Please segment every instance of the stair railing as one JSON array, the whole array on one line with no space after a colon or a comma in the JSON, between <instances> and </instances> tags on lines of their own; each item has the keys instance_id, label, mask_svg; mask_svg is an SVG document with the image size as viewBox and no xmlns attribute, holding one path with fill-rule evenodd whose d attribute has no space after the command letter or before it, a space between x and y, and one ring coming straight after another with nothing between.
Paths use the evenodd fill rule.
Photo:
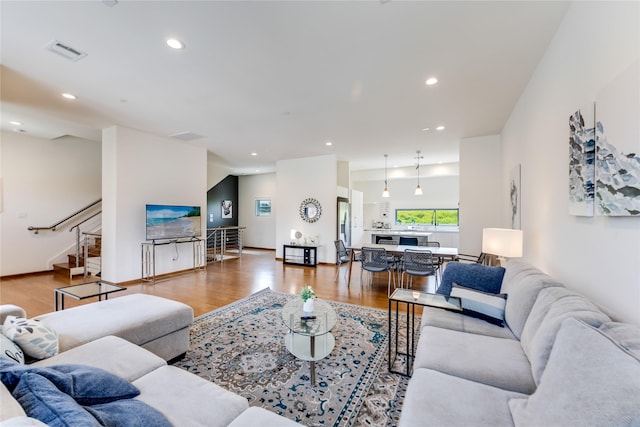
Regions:
<instances>
[{"instance_id":1,"label":"stair railing","mask_svg":"<svg viewBox=\"0 0 640 427\"><path fill-rule=\"evenodd\" d=\"M228 251L230 249L237 253L238 257L242 257L243 243L243 232L247 227L231 226L230 227L208 228L207 231L207 261L224 261L225 255Z\"/></svg>"},{"instance_id":2,"label":"stair railing","mask_svg":"<svg viewBox=\"0 0 640 427\"><path fill-rule=\"evenodd\" d=\"M40 230L47 231L56 231L56 228L62 224L84 213L96 205L102 202L102 199L100 199L84 207L52 225L47 227L43 227L29 226L27 230L35 232L33 234L38 234Z\"/></svg>"},{"instance_id":3,"label":"stair railing","mask_svg":"<svg viewBox=\"0 0 640 427\"><path fill-rule=\"evenodd\" d=\"M84 277L86 278L89 272L88 267L89 269L89 238L92 237L94 238L94 244L96 239L101 238L102 234L100 233L94 233L84 232ZM92 265L94 269L97 269L101 274L101 246L100 248L100 263L96 266ZM76 255L76 259L78 258Z\"/></svg>"},{"instance_id":4,"label":"stair railing","mask_svg":"<svg viewBox=\"0 0 640 427\"><path fill-rule=\"evenodd\" d=\"M80 251L81 245L80 247L81 236L80 238L81 233L80 226L86 222L99 215L103 212L102 211L98 211L83 220L70 228L68 232L72 232L75 228L76 234L76 238L75 240L76 244L75 253L76 267L79 267L80 257ZM85 256L87 251L86 244L86 236L85 239ZM85 259L85 278L86 276L86 257ZM86 235L92 233L82 233Z\"/></svg>"}]
</instances>

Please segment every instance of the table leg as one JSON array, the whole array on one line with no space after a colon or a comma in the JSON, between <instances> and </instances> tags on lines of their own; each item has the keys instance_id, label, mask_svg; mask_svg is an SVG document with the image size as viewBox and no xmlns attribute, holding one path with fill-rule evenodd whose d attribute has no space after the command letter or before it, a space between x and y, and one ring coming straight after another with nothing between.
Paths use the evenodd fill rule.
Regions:
<instances>
[{"instance_id":1,"label":"table leg","mask_svg":"<svg viewBox=\"0 0 640 427\"><path fill-rule=\"evenodd\" d=\"M410 326L410 324L409 320L410 316L409 303L407 303L407 307L406 308L407 312L406 319L406 335L407 333L406 340L406 375L409 376L410 374L410 360L411 356L409 351L410 343L410 339L411 339L409 330Z\"/></svg>"},{"instance_id":2,"label":"table leg","mask_svg":"<svg viewBox=\"0 0 640 427\"><path fill-rule=\"evenodd\" d=\"M315 386L315 361L311 360L313 361L310 361L310 374L311 384ZM310 347L311 345L310 351L311 357L314 358L315 356L315 336L313 335L311 336L310 337Z\"/></svg>"},{"instance_id":3,"label":"table leg","mask_svg":"<svg viewBox=\"0 0 640 427\"><path fill-rule=\"evenodd\" d=\"M347 286L350 287L350 282L351 278L352 268L354 257L354 249L351 249L350 252L350 256L348 269Z\"/></svg>"},{"instance_id":4,"label":"table leg","mask_svg":"<svg viewBox=\"0 0 640 427\"><path fill-rule=\"evenodd\" d=\"M54 290L54 311L58 311L58 294L57 290Z\"/></svg>"}]
</instances>

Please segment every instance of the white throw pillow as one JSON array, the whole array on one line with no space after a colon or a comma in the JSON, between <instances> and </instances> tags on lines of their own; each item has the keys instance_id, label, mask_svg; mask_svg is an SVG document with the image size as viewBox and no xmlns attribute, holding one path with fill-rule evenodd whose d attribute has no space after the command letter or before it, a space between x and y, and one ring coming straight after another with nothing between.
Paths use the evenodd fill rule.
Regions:
<instances>
[{"instance_id":1,"label":"white throw pillow","mask_svg":"<svg viewBox=\"0 0 640 427\"><path fill-rule=\"evenodd\" d=\"M33 358L38 359L44 359L58 354L58 337L56 331L45 325L39 321L34 319L29 319L13 316L7 316L2 329L3 334L20 346L24 353Z\"/></svg>"},{"instance_id":2,"label":"white throw pillow","mask_svg":"<svg viewBox=\"0 0 640 427\"><path fill-rule=\"evenodd\" d=\"M20 347L3 334L0 334L0 355L4 356L17 362L20 364L25 364L24 353Z\"/></svg>"}]
</instances>

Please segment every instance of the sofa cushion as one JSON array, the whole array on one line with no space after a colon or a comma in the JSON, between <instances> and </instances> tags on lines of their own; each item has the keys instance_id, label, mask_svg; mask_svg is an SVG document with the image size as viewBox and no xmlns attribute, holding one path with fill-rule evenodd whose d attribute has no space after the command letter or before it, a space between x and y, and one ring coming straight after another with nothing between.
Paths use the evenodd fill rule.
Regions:
<instances>
[{"instance_id":1,"label":"sofa cushion","mask_svg":"<svg viewBox=\"0 0 640 427\"><path fill-rule=\"evenodd\" d=\"M540 291L523 331L521 339L522 348L529 359L534 379L537 385L544 370L557 334L563 320L570 317L578 319L596 327L611 320L583 296L563 287L550 287Z\"/></svg>"},{"instance_id":2,"label":"sofa cushion","mask_svg":"<svg viewBox=\"0 0 640 427\"><path fill-rule=\"evenodd\" d=\"M626 350L634 354L638 358L640 358L640 327L635 325L617 322L607 322L602 324L599 329L604 333L610 337L617 343Z\"/></svg>"},{"instance_id":3,"label":"sofa cushion","mask_svg":"<svg viewBox=\"0 0 640 427\"><path fill-rule=\"evenodd\" d=\"M511 339L506 339L467 333L427 326L422 329L420 338L418 342L414 366L414 371L421 368L427 368L458 377L504 389L527 394L532 393L535 389L535 384L531 375L530 364L518 341Z\"/></svg>"},{"instance_id":4,"label":"sofa cushion","mask_svg":"<svg viewBox=\"0 0 640 427\"><path fill-rule=\"evenodd\" d=\"M429 307L424 307L422 312L421 325L421 329L427 326L433 326L441 328L476 334L491 336L499 338L516 339L515 335L512 333L508 327L501 327L489 323L480 319L464 315L461 313Z\"/></svg>"},{"instance_id":5,"label":"sofa cushion","mask_svg":"<svg viewBox=\"0 0 640 427\"><path fill-rule=\"evenodd\" d=\"M154 340L189 326L193 320L193 310L188 306L179 302L164 298L146 294L132 294L124 296L71 308L61 311L44 314L35 318L57 331L59 336L59 343L61 352L108 335L117 336L138 345L143 345Z\"/></svg>"},{"instance_id":6,"label":"sofa cushion","mask_svg":"<svg viewBox=\"0 0 640 427\"><path fill-rule=\"evenodd\" d=\"M525 324L538 295L541 290L548 287L562 287L562 284L556 281L533 266L525 262L516 260L509 260L507 264L500 292L508 294L508 299L505 308L505 322L517 338L520 339Z\"/></svg>"},{"instance_id":7,"label":"sofa cushion","mask_svg":"<svg viewBox=\"0 0 640 427\"><path fill-rule=\"evenodd\" d=\"M526 395L497 388L427 369L419 369L414 371L405 396L400 417L399 427L411 427L428 425L433 426L461 427L478 426L498 426L505 427L514 425L508 405L509 399L521 397Z\"/></svg>"},{"instance_id":8,"label":"sofa cushion","mask_svg":"<svg viewBox=\"0 0 640 427\"><path fill-rule=\"evenodd\" d=\"M10 391L0 382L0 421L2 422L0 425L4 426L5 420L16 417L23 416L27 416L23 409L20 405L15 399L12 395Z\"/></svg>"},{"instance_id":9,"label":"sofa cushion","mask_svg":"<svg viewBox=\"0 0 640 427\"><path fill-rule=\"evenodd\" d=\"M25 357L24 353L20 347L15 343L7 337L4 334L0 333L0 356L8 358L18 363L23 364L25 363Z\"/></svg>"},{"instance_id":10,"label":"sofa cushion","mask_svg":"<svg viewBox=\"0 0 640 427\"><path fill-rule=\"evenodd\" d=\"M184 370L173 366L163 366L140 378L132 383L142 392L137 398L162 412L173 425L194 427L203 426L213 427L226 426L248 407L247 399L240 396ZM181 396L177 400L176 396Z\"/></svg>"},{"instance_id":11,"label":"sofa cushion","mask_svg":"<svg viewBox=\"0 0 640 427\"><path fill-rule=\"evenodd\" d=\"M42 359L53 356L58 353L58 337L55 330L37 320L13 316L7 316L3 325L2 332L3 334L18 345L29 356L36 359Z\"/></svg>"},{"instance_id":12,"label":"sofa cushion","mask_svg":"<svg viewBox=\"0 0 640 427\"><path fill-rule=\"evenodd\" d=\"M448 263L442 276L441 282L436 292L440 294L449 295L454 282L459 285L478 290L491 293L499 293L505 271L504 267L494 267L477 264L468 264L455 262Z\"/></svg>"},{"instance_id":13,"label":"sofa cushion","mask_svg":"<svg viewBox=\"0 0 640 427\"><path fill-rule=\"evenodd\" d=\"M18 416L5 420L3 420L1 424L2 427L47 427L47 425L36 419L24 416Z\"/></svg>"},{"instance_id":14,"label":"sofa cushion","mask_svg":"<svg viewBox=\"0 0 640 427\"><path fill-rule=\"evenodd\" d=\"M507 294L498 294L488 293L460 286L454 283L451 292L451 296L460 298L464 314L479 318L502 327L504 322L504 310L507 298Z\"/></svg>"},{"instance_id":15,"label":"sofa cushion","mask_svg":"<svg viewBox=\"0 0 640 427\"><path fill-rule=\"evenodd\" d=\"M64 427L81 426L100 426L96 419L86 411L71 397L63 393L59 390L46 378L36 374L28 372L21 376L19 381L13 393L14 396L23 408L28 416L35 418L43 422L49 426L55 427L60 426Z\"/></svg>"},{"instance_id":16,"label":"sofa cushion","mask_svg":"<svg viewBox=\"0 0 640 427\"><path fill-rule=\"evenodd\" d=\"M616 343L613 339L602 332L580 321L570 318L563 321L538 389L527 399L512 399L509 404L516 425L523 426L623 426L640 425L640 359Z\"/></svg>"},{"instance_id":17,"label":"sofa cushion","mask_svg":"<svg viewBox=\"0 0 640 427\"><path fill-rule=\"evenodd\" d=\"M114 336L107 336L64 352L50 358L39 361L30 365L41 367L64 364L83 364L100 368L129 381L135 380L159 367L166 365L165 360L148 351L125 340Z\"/></svg>"}]
</instances>

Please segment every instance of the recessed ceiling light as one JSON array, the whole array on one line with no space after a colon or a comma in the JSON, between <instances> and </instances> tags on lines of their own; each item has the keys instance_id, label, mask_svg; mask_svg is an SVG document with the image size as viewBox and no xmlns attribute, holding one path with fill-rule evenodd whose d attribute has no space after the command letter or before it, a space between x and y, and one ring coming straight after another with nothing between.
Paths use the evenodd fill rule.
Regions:
<instances>
[{"instance_id":1,"label":"recessed ceiling light","mask_svg":"<svg viewBox=\"0 0 640 427\"><path fill-rule=\"evenodd\" d=\"M427 79L425 83L427 84L425 85L433 85L437 83L438 81L438 79L434 77L430 77L432 78Z\"/></svg>"},{"instance_id":2,"label":"recessed ceiling light","mask_svg":"<svg viewBox=\"0 0 640 427\"><path fill-rule=\"evenodd\" d=\"M326 144L324 145L328 146L332 146L334 144L330 141L328 141L324 143Z\"/></svg>"},{"instance_id":3,"label":"recessed ceiling light","mask_svg":"<svg viewBox=\"0 0 640 427\"><path fill-rule=\"evenodd\" d=\"M175 49L182 49L184 48L184 44L179 40L174 38L170 38L166 40L167 45L172 48Z\"/></svg>"},{"instance_id":4,"label":"recessed ceiling light","mask_svg":"<svg viewBox=\"0 0 640 427\"><path fill-rule=\"evenodd\" d=\"M431 129L427 127L428 128L424 128L421 130L425 131L429 131Z\"/></svg>"},{"instance_id":5,"label":"recessed ceiling light","mask_svg":"<svg viewBox=\"0 0 640 427\"><path fill-rule=\"evenodd\" d=\"M67 99L74 100L78 98L74 95L69 93L63 93L62 96Z\"/></svg>"},{"instance_id":6,"label":"recessed ceiling light","mask_svg":"<svg viewBox=\"0 0 640 427\"><path fill-rule=\"evenodd\" d=\"M257 153L256 152L252 152L251 155L253 156L257 156Z\"/></svg>"},{"instance_id":7,"label":"recessed ceiling light","mask_svg":"<svg viewBox=\"0 0 640 427\"><path fill-rule=\"evenodd\" d=\"M436 127L436 130L440 131L445 129L445 126L441 126L443 125Z\"/></svg>"},{"instance_id":8,"label":"recessed ceiling light","mask_svg":"<svg viewBox=\"0 0 640 427\"><path fill-rule=\"evenodd\" d=\"M11 124L15 126L21 126L22 124L21 122L15 121L10 121L10 125Z\"/></svg>"}]
</instances>

